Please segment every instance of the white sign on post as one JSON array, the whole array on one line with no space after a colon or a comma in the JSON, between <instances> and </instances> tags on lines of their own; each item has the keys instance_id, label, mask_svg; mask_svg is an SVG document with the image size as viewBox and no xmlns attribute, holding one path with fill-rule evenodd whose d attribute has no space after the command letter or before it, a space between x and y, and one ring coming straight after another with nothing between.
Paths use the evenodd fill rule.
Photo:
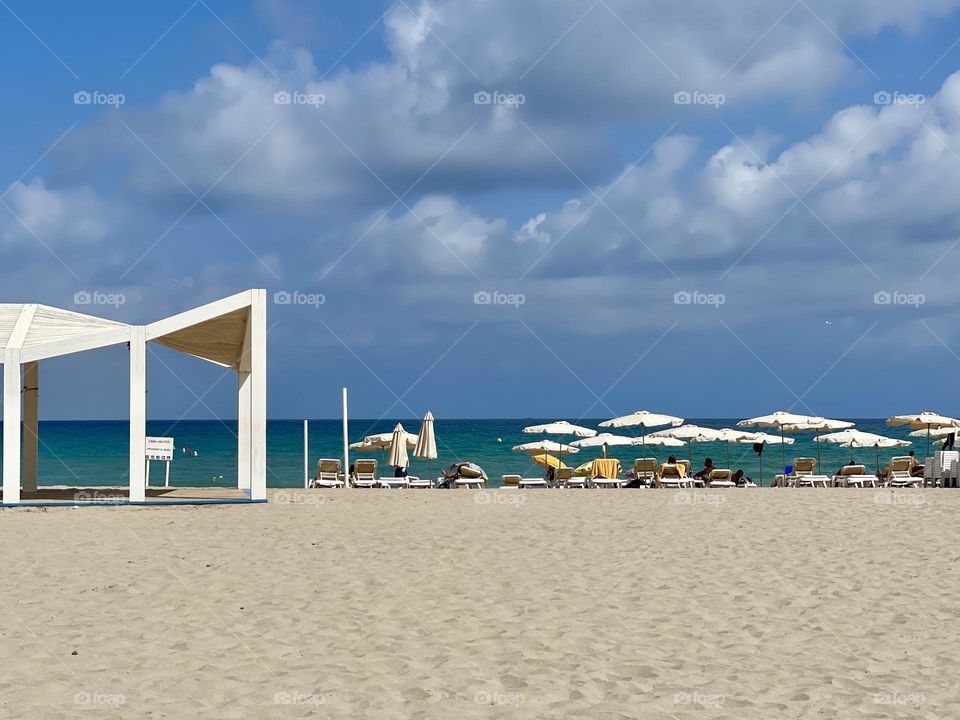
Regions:
<instances>
[{"instance_id":1,"label":"white sign on post","mask_svg":"<svg viewBox=\"0 0 960 720\"><path fill-rule=\"evenodd\" d=\"M146 448L145 457L147 466L146 469L146 486L149 487L150 465L150 460L162 461L166 463L165 472L165 487L169 487L169 483L170 463L173 459L175 443L174 438L166 437L146 437Z\"/></svg>"}]
</instances>

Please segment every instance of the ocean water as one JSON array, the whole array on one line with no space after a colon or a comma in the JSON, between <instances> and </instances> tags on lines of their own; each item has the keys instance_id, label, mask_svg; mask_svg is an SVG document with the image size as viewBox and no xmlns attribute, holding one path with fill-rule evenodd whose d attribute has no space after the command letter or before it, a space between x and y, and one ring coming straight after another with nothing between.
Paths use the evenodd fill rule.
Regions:
<instances>
[{"instance_id":1,"label":"ocean water","mask_svg":"<svg viewBox=\"0 0 960 720\"><path fill-rule=\"evenodd\" d=\"M126 485L128 432L126 421L40 421L40 485ZM524 435L521 428L553 419L532 419L437 420L435 424L439 457L433 464L413 459L409 474L434 477L452 462L470 460L483 466L493 485L499 485L501 474L512 473L535 477L543 473L524 453L512 453L512 446L544 437L559 440L556 436ZM178 453L171 465L171 484L183 486L236 486L236 421L149 421L147 435L174 436ZM303 485L303 420L272 420L268 422L268 487L295 487ZM729 444L729 463L724 443L711 443L675 448L648 448L647 454L664 461L671 452L682 458L691 457L695 469L701 467L708 455L718 467L742 468L755 481L760 478L760 460L750 445ZM342 428L340 420L313 420L309 422L311 475L319 457L342 457ZM908 438L906 429L887 427L882 419L852 419L861 430L914 441L909 448L879 451L880 467L891 457L913 449L921 460L926 456L926 438ZM398 420L369 421L360 419L349 422L351 443L368 434L391 431ZM851 458L851 450L820 443L821 467L829 475ZM818 455L813 433L794 433L795 444L785 447L787 465L796 457ZM768 445L763 452L763 485L769 485L773 475L782 470L780 445ZM619 458L626 470L641 453L641 448L619 447L609 449L609 456ZM856 458L872 472L877 468L877 452L872 449L855 450ZM734 427L738 419L690 419L686 422L715 428ZM601 455L600 448L582 450L564 461L575 466ZM163 484L163 463L153 463L151 484ZM383 475L393 474L386 464L386 452L361 455L379 459ZM404 420L405 430L417 433L420 422ZM601 420L579 420L577 424L595 427Z\"/></svg>"}]
</instances>

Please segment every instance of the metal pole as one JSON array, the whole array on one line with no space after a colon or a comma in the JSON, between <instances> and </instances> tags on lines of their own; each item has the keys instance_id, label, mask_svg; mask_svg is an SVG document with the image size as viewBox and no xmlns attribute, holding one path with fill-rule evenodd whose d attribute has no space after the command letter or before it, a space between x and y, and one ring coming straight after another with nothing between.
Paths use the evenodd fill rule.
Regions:
<instances>
[{"instance_id":1,"label":"metal pole","mask_svg":"<svg viewBox=\"0 0 960 720\"><path fill-rule=\"evenodd\" d=\"M304 487L305 489L309 487L309 441L308 420L304 418L303 425L304 451L303 460L304 458Z\"/></svg>"},{"instance_id":2,"label":"metal pole","mask_svg":"<svg viewBox=\"0 0 960 720\"><path fill-rule=\"evenodd\" d=\"M349 450L348 427L348 404L347 389L345 386L342 390L343 445L343 454L344 464L343 469L345 480L345 486L349 487Z\"/></svg>"}]
</instances>

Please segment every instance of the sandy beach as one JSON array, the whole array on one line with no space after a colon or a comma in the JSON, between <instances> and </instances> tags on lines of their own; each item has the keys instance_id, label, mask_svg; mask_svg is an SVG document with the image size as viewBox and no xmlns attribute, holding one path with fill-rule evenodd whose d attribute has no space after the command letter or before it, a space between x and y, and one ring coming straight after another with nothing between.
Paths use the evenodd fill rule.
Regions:
<instances>
[{"instance_id":1,"label":"sandy beach","mask_svg":"<svg viewBox=\"0 0 960 720\"><path fill-rule=\"evenodd\" d=\"M3 586L0 653L6 659L0 718L284 718L288 717L475 718L502 716L538 718L949 718L960 717L960 694L954 672L960 664L960 611L957 604L960 494L948 491L835 490L633 491L272 491L269 505L148 508L17 509L0 512L0 537L8 559Z\"/></svg>"}]
</instances>

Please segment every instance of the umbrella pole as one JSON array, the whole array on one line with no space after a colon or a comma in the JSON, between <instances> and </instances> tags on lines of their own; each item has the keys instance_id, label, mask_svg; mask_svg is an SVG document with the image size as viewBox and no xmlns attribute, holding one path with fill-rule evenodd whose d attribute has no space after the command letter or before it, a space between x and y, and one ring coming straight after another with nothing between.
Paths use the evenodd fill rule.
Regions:
<instances>
[{"instance_id":1,"label":"umbrella pole","mask_svg":"<svg viewBox=\"0 0 960 720\"><path fill-rule=\"evenodd\" d=\"M726 467L730 469L729 450L729 440L727 440L726 442L725 440L726 452Z\"/></svg>"},{"instance_id":2,"label":"umbrella pole","mask_svg":"<svg viewBox=\"0 0 960 720\"><path fill-rule=\"evenodd\" d=\"M930 424L928 424L927 427L927 441L926 454L925 458L930 456Z\"/></svg>"},{"instance_id":3,"label":"umbrella pole","mask_svg":"<svg viewBox=\"0 0 960 720\"><path fill-rule=\"evenodd\" d=\"M877 473L879 474L880 470L879 463L879 445L877 445L876 448L876 461Z\"/></svg>"},{"instance_id":4,"label":"umbrella pole","mask_svg":"<svg viewBox=\"0 0 960 720\"><path fill-rule=\"evenodd\" d=\"M781 440L782 462L783 468L782 472L786 473L785 453L784 434L782 424L780 427Z\"/></svg>"},{"instance_id":5,"label":"umbrella pole","mask_svg":"<svg viewBox=\"0 0 960 720\"><path fill-rule=\"evenodd\" d=\"M819 437L820 437L819 433L819 429L817 429L816 432L817 456L817 468L818 472L822 472L821 463L820 446Z\"/></svg>"},{"instance_id":6,"label":"umbrella pole","mask_svg":"<svg viewBox=\"0 0 960 720\"><path fill-rule=\"evenodd\" d=\"M759 475L759 486L762 487L763 470L762 455L762 448L759 457L759 466L760 470Z\"/></svg>"}]
</instances>

